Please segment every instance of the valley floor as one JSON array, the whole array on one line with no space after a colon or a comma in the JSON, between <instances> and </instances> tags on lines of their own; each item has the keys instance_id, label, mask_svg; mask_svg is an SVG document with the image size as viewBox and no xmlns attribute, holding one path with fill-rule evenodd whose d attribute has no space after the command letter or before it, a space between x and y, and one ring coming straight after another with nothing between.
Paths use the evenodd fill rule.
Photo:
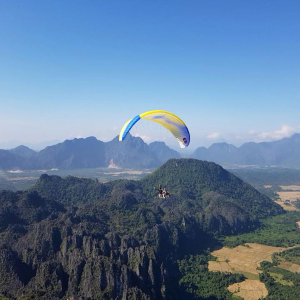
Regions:
<instances>
[{"instance_id":1,"label":"valley floor","mask_svg":"<svg viewBox=\"0 0 300 300\"><path fill-rule=\"evenodd\" d=\"M259 273L264 272L260 267L261 262L264 261L272 262L272 255L292 248L275 247L252 243L246 243L245 245L241 245L234 248L223 248L210 253L215 257L217 257L217 261L209 261L209 270L215 272L226 272L243 274L247 279L240 283L236 283L228 287L229 291L247 300L258 300L267 296L268 291L264 283L259 281ZM282 265L283 263L279 267L284 268L288 267L293 272L290 265ZM296 265L297 267L294 266L294 271L298 266L300 269L300 265Z\"/></svg>"},{"instance_id":2,"label":"valley floor","mask_svg":"<svg viewBox=\"0 0 300 300\"><path fill-rule=\"evenodd\" d=\"M138 180L144 177L148 174L154 170L148 169L139 170L116 168L87 168L85 169L68 169L32 170L22 170L0 171L0 190L7 189L16 191L19 190L26 190L33 186L42 174L55 175L63 177L70 176L85 178L97 179L100 182L106 182L119 179L129 179Z\"/></svg>"}]
</instances>

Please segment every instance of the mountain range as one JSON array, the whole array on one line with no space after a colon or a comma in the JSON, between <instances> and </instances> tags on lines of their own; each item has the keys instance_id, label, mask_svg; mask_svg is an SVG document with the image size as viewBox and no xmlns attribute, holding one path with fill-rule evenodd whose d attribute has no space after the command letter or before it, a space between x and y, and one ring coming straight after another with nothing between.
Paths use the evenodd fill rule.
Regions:
<instances>
[{"instance_id":1,"label":"mountain range","mask_svg":"<svg viewBox=\"0 0 300 300\"><path fill-rule=\"evenodd\" d=\"M144 300L183 299L190 300L194 299L179 282L181 275L178 265L178 261L193 253L200 254L209 247L216 245L216 237L249 231L260 225L261 220L269 216L283 214L283 209L271 200L217 164L193 159L172 159L140 181L118 180L104 183L84 178L51 176L44 174L30 190L16 192L0 191L0 299L7 299L120 299ZM156 187L164 185L172 195L170 199L158 199ZM215 275L204 268L201 272L208 278ZM210 299L218 299L211 295Z\"/></svg>"},{"instance_id":2,"label":"mountain range","mask_svg":"<svg viewBox=\"0 0 300 300\"><path fill-rule=\"evenodd\" d=\"M284 138L278 141L256 143L252 142L246 143L239 147L225 143L215 143L208 148L202 147L197 148L191 157L203 160L211 161L223 165L246 165L269 166L275 166L293 168L300 168L300 134L298 133L290 137Z\"/></svg>"},{"instance_id":3,"label":"mountain range","mask_svg":"<svg viewBox=\"0 0 300 300\"><path fill-rule=\"evenodd\" d=\"M171 149L162 142L155 142L149 145L144 142L141 138L129 135L121 144L117 137L106 143L98 140L94 137L83 138L70 140L48 147L38 152L36 152L24 146L20 146L10 150L0 150L0 169L5 170L13 170L17 169L26 170L53 169L51 168L66 169L108 167L111 163L118 167L127 168L156 168L171 158L179 158L180 156L177 152Z\"/></svg>"},{"instance_id":4,"label":"mountain range","mask_svg":"<svg viewBox=\"0 0 300 300\"><path fill-rule=\"evenodd\" d=\"M53 168L64 169L107 167L111 165L123 168L139 169L152 168L158 167L171 158L180 158L180 154L174 150L169 148L164 142L154 142L148 145L140 138L129 135L121 144L117 137L108 142L103 142L92 137L68 140L46 148L38 152L32 150L24 146L20 146L10 150L0 150L0 170L17 170L15 169L28 170L51 169ZM274 166L292 168L300 168L300 134L295 134L292 136L278 141L257 143L252 142L246 143L239 147L225 143L214 143L209 148L201 147L197 148L191 156L191 158L215 162L224 166L252 165L261 166Z\"/></svg>"}]
</instances>

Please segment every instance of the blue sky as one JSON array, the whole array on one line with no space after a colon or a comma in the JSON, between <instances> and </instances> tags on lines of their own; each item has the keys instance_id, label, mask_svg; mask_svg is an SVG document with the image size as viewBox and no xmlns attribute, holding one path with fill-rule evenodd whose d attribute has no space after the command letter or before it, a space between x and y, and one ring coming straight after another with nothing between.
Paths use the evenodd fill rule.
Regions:
<instances>
[{"instance_id":1,"label":"blue sky","mask_svg":"<svg viewBox=\"0 0 300 300\"><path fill-rule=\"evenodd\" d=\"M34 144L46 141L92 136L102 140L109 140L116 136L124 123L132 117L147 110L158 109L168 110L180 116L188 125L191 135L191 149L222 141L239 145L247 141L276 140L300 131L299 113L300 109L300 2L270 0L228 1L95 1L21 1L1 0L0 5L0 127L0 145L10 145L9 141ZM143 123L137 126L132 134L142 136L147 142L159 139L176 148L176 143L169 133L155 125Z\"/></svg>"}]
</instances>

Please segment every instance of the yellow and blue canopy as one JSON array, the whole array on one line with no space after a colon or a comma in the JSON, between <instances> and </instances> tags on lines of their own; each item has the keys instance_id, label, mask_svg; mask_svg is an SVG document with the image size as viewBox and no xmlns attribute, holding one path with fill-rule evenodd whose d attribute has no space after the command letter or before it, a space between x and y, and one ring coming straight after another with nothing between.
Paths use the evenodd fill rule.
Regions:
<instances>
[{"instance_id":1,"label":"yellow and blue canopy","mask_svg":"<svg viewBox=\"0 0 300 300\"><path fill-rule=\"evenodd\" d=\"M185 123L177 116L169 112L161 110L153 110L140 114L126 122L120 132L119 137L119 141L123 141L131 129L140 119L149 120L157 123L163 126L171 132L177 140L181 148L184 148L188 146L190 142L190 136L189 131Z\"/></svg>"}]
</instances>

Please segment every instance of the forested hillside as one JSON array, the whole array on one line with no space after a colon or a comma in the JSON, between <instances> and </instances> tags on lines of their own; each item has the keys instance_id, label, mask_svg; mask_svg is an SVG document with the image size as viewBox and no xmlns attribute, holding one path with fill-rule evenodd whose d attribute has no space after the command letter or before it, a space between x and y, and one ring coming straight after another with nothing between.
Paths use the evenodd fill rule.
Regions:
<instances>
[{"instance_id":1,"label":"forested hillside","mask_svg":"<svg viewBox=\"0 0 300 300\"><path fill-rule=\"evenodd\" d=\"M189 159L174 159L169 161L156 171L140 181L119 180L103 184L94 180L71 177L63 178L56 176L43 175L30 192L13 192L3 191L0 195L0 270L1 274L0 295L13 299L19 298L26 299L33 297L40 299L64 299L72 297L80 299L179 299L194 299L185 286L178 283L186 271L183 263L178 265L177 261L191 254L198 255L218 243L216 236L248 231L259 225L260 219L268 216L284 213L280 207L248 185L216 164ZM167 199L158 199L156 189L160 184L167 187L172 196ZM237 282L243 278L238 276L233 276L225 282ZM221 297L226 291L224 285L215 297ZM216 275L209 273L213 277L208 285L216 284Z\"/></svg>"}]
</instances>

